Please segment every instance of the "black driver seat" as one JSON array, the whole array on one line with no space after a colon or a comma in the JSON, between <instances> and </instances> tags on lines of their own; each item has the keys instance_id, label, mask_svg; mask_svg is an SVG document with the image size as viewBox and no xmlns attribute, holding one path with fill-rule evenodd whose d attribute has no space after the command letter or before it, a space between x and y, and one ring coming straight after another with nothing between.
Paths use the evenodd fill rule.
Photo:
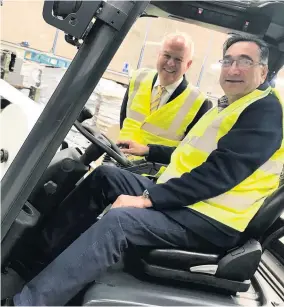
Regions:
<instances>
[{"instance_id":1,"label":"black driver seat","mask_svg":"<svg viewBox=\"0 0 284 307\"><path fill-rule=\"evenodd\" d=\"M128 266L128 260L130 259L127 254L125 261L127 270L138 272L148 275L165 279L170 279L199 284L203 284L232 292L244 292L248 290L250 286L250 280L257 270L261 257L263 248L261 244L262 238L266 232L280 216L284 208L284 185L276 190L272 195L267 198L244 232L242 242L235 248L229 251L224 255L193 252L195 251L172 249L147 249L140 253L138 259L136 254L135 266ZM283 236L283 227L277 233L278 237Z\"/></svg>"}]
</instances>

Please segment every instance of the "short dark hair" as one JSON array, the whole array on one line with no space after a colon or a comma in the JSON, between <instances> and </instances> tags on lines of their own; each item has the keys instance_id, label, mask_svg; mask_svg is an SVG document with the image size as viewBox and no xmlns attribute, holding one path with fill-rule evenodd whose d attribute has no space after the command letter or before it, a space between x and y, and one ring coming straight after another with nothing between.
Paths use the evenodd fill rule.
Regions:
<instances>
[{"instance_id":1,"label":"short dark hair","mask_svg":"<svg viewBox=\"0 0 284 307\"><path fill-rule=\"evenodd\" d=\"M264 41L256 36L249 34L234 34L226 40L223 46L223 56L224 56L228 49L234 44L238 42L253 42L258 45L258 46L260 50L260 62L263 64L268 64L269 52L269 48L265 41Z\"/></svg>"}]
</instances>

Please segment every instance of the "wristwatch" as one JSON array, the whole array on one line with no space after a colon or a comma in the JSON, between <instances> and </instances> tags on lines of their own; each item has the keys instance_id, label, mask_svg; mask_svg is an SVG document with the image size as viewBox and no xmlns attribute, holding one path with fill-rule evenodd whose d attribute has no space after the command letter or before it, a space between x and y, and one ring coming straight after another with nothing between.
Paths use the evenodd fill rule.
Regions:
<instances>
[{"instance_id":1,"label":"wristwatch","mask_svg":"<svg viewBox=\"0 0 284 307\"><path fill-rule=\"evenodd\" d=\"M148 159L150 152L150 148L149 144L145 145L149 148L148 154L145 155L144 158L147 162L147 160Z\"/></svg>"},{"instance_id":2,"label":"wristwatch","mask_svg":"<svg viewBox=\"0 0 284 307\"><path fill-rule=\"evenodd\" d=\"M146 199L150 199L149 193L147 189L145 190L144 191L142 195L143 198Z\"/></svg>"}]
</instances>

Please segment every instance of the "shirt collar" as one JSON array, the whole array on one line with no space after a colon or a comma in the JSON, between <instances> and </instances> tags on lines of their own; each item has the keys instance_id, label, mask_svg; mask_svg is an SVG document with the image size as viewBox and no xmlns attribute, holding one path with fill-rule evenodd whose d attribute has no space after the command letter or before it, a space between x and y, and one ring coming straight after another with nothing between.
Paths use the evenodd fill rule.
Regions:
<instances>
[{"instance_id":1,"label":"shirt collar","mask_svg":"<svg viewBox=\"0 0 284 307\"><path fill-rule=\"evenodd\" d=\"M180 79L173 83L169 85L165 86L166 91L170 94L172 94L181 83L183 80L183 75ZM160 81L159 76L158 76L156 81L154 85L154 89L155 88L160 85Z\"/></svg>"},{"instance_id":2,"label":"shirt collar","mask_svg":"<svg viewBox=\"0 0 284 307\"><path fill-rule=\"evenodd\" d=\"M218 110L219 112L226 108L229 104L229 103L228 99L226 95L222 96L222 97L218 99Z\"/></svg>"}]
</instances>

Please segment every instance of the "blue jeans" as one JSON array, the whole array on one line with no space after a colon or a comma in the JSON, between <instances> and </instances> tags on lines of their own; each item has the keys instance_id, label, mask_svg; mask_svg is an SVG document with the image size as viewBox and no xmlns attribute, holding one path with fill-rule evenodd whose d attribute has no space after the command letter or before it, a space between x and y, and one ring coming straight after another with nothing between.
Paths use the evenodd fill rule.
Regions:
<instances>
[{"instance_id":1,"label":"blue jeans","mask_svg":"<svg viewBox=\"0 0 284 307\"><path fill-rule=\"evenodd\" d=\"M124 251L130 246L176 247L187 248L198 248L202 242L199 237L188 229L186 229L162 212L152 209L140 209L132 207L111 209L103 218L91 226L40 273L23 288L21 292L14 296L14 302L16 306L35 306L64 305L89 283L93 281L109 267L119 261ZM154 183L144 177L139 183L139 176L111 167L103 166L94 171L92 183L105 184L104 189L108 185L115 183L116 189L105 190L105 195L112 203L119 194L141 195L146 186ZM131 187L127 184L127 180L123 176L128 177Z\"/></svg>"}]
</instances>

